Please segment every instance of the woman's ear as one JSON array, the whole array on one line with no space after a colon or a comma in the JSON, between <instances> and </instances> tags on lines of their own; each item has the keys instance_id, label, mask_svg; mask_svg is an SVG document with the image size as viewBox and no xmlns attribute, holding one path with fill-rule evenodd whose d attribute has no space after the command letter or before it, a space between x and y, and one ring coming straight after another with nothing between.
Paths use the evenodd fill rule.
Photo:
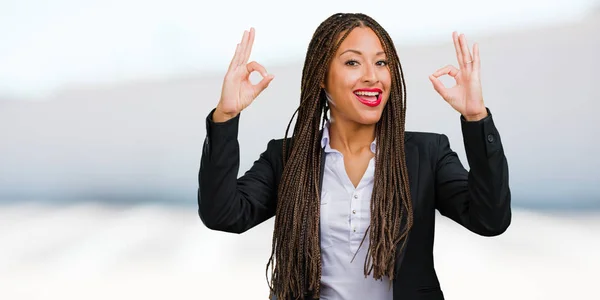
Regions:
<instances>
[{"instance_id":1,"label":"woman's ear","mask_svg":"<svg viewBox=\"0 0 600 300\"><path fill-rule=\"evenodd\" d=\"M325 89L326 87L327 76L326 74L322 80L321 79L320 85L321 89Z\"/></svg>"}]
</instances>

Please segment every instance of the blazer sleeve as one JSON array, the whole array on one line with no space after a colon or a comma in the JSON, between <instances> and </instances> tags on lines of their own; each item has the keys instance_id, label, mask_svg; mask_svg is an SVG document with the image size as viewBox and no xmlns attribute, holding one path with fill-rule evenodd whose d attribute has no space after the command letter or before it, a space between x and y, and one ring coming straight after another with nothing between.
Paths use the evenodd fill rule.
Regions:
<instances>
[{"instance_id":1,"label":"blazer sleeve","mask_svg":"<svg viewBox=\"0 0 600 300\"><path fill-rule=\"evenodd\" d=\"M242 233L261 223L275 215L276 197L276 183L271 159L274 148L274 140L270 141L266 149L243 176L238 178L240 159L238 137L239 114L234 118L221 123L215 123L212 119L214 108L206 118L206 126L207 132L203 147L198 178L198 213L203 223L209 228L215 230L234 233Z\"/></svg>"},{"instance_id":2,"label":"blazer sleeve","mask_svg":"<svg viewBox=\"0 0 600 300\"><path fill-rule=\"evenodd\" d=\"M494 236L504 233L511 223L511 194L509 186L509 180L508 165L498 131L494 124L490 110L488 108L488 116L481 120L472 122L466 121L463 116L460 117L464 143L467 159L470 167L469 171L465 170L455 152L451 150L447 136L440 135L438 141L438 147L436 173L436 207L441 214L455 221L471 231L483 236Z\"/></svg>"}]
</instances>

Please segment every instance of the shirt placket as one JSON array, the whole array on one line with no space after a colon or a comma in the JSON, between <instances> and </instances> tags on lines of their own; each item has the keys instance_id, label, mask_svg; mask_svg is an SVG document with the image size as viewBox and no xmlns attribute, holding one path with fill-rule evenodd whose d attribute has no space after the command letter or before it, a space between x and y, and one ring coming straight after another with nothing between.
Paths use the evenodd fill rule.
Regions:
<instances>
[{"instance_id":1,"label":"shirt placket","mask_svg":"<svg viewBox=\"0 0 600 300\"><path fill-rule=\"evenodd\" d=\"M358 247L362 238L360 236L360 232L361 232L360 228L361 208L361 198L360 193L358 189L353 189L350 195L350 234L351 248L354 252Z\"/></svg>"}]
</instances>

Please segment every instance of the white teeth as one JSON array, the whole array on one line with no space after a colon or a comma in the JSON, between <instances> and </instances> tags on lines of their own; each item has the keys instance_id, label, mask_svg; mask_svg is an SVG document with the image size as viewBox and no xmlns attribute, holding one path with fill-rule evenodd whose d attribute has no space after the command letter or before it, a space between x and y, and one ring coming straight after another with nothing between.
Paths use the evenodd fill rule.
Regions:
<instances>
[{"instance_id":1,"label":"white teeth","mask_svg":"<svg viewBox=\"0 0 600 300\"><path fill-rule=\"evenodd\" d=\"M379 93L377 92L370 92L362 91L358 91L354 93L357 95L362 96L375 96L375 97L379 95Z\"/></svg>"}]
</instances>

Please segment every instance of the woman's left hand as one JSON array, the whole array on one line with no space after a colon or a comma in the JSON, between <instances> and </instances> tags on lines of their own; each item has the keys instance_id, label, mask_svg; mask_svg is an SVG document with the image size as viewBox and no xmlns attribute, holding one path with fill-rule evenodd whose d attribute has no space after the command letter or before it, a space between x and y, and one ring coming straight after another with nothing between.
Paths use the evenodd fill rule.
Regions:
<instances>
[{"instance_id":1,"label":"woman's left hand","mask_svg":"<svg viewBox=\"0 0 600 300\"><path fill-rule=\"evenodd\" d=\"M457 35L457 32L452 32L459 68L449 65L438 70L429 77L433 84L435 90L457 111L464 116L467 121L475 121L480 120L487 116L487 111L483 101L482 91L480 77L480 61L478 44L476 42L473 47L473 55L471 53L464 34ZM438 78L446 74L451 76L455 79L456 83L453 87L447 88Z\"/></svg>"}]
</instances>

